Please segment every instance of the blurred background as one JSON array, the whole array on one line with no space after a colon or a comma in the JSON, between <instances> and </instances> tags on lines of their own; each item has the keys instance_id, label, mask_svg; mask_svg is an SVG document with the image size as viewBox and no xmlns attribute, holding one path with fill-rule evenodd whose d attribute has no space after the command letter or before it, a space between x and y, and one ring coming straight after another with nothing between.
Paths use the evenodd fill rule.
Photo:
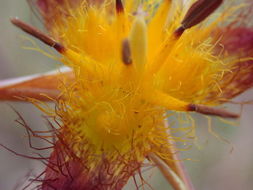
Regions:
<instances>
[{"instance_id":1,"label":"blurred background","mask_svg":"<svg viewBox=\"0 0 253 190\"><path fill-rule=\"evenodd\" d=\"M253 120L253 105L247 105L243 108L241 119L230 124L215 119L213 128L220 137L227 139L229 143L216 137L208 129L206 117L193 116L197 121L197 133L198 141L188 150L181 153L196 190L253 190L253 128L252 124ZM45 72L58 67L59 64L38 52L21 48L27 44L27 40L24 40L25 34L10 24L9 19L16 16L29 23L39 28L42 28L41 23L36 19L26 1L27 0L0 0L0 79L22 76L37 73ZM12 106L20 113L31 128L35 130L40 130L47 129L39 111L33 106L26 103L1 102L0 105L0 142L1 143L20 153L27 155L31 152L24 129L15 122L17 116L14 112L11 107ZM30 172L37 173L41 172L44 166L38 161L32 161L15 155L1 148L0 149L0 190L10 190L15 189ZM168 190L169 186L159 172L154 169L144 173L155 190ZM245 100L252 99L253 91L249 91L236 99L238 100ZM124 189L134 189L132 182ZM228 108L236 111L240 111L238 107L233 106ZM43 146L42 142L35 142L36 145ZM42 45L41 48L47 48Z\"/></svg>"}]
</instances>

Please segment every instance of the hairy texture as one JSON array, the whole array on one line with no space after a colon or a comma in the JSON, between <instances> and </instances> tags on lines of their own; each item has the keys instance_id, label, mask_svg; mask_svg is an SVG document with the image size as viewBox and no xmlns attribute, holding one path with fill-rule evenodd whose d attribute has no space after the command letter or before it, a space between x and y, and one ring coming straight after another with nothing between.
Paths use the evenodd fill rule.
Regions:
<instances>
[{"instance_id":1,"label":"hairy texture","mask_svg":"<svg viewBox=\"0 0 253 190\"><path fill-rule=\"evenodd\" d=\"M244 92L253 86L253 30L251 26L251 19L253 12L252 5L251 7L252 2L247 2L249 5L243 9L236 12L235 15L236 20L229 24L225 23L226 27L217 27L213 32L214 39L218 41L217 45L215 49L215 53L220 55L229 70L225 71L221 79L218 83L220 87L220 92L211 92L207 99L212 101L216 98L216 102L223 103L228 101L238 95Z\"/></svg>"},{"instance_id":2,"label":"hairy texture","mask_svg":"<svg viewBox=\"0 0 253 190\"><path fill-rule=\"evenodd\" d=\"M227 59L214 54L216 40L211 36L213 29L219 25L213 24L211 29L205 26L191 27L208 16L204 12L200 18L196 16L195 11L189 13L191 19L189 31L177 35L176 30L181 24L183 15L175 15L173 20L166 18L171 7L171 1L162 1L154 13L153 17L138 9L134 0L128 0L124 5L119 1L108 5L102 4L94 6L86 2L82 3L74 1L70 3L63 3L55 9L50 10L44 19L48 19L50 14L57 14L46 22L52 37L59 40L64 47L62 62L73 69L76 78L71 85L63 87L65 100L56 100L57 109L55 115L63 123L61 127L61 138L74 155L63 154L62 162L70 166L70 171L75 171L72 175L77 175L72 183L69 176L65 177L60 172L56 173L49 167L46 172L44 187L56 175L60 180L51 182L51 185L63 188L61 181L65 182L67 188L74 188L77 184L81 190L90 186L99 189L121 189L128 179L137 171L147 155L151 151L163 158L166 163L171 163L172 153L164 150L169 150L172 144L168 142L170 135L161 135L169 130L171 126L164 126L163 121L166 116L166 110L181 111L195 111L199 113L217 115L232 117L237 117L237 115L203 106L195 106L196 103L205 103L212 92L218 93L222 83L217 85L227 71L235 68L233 64L225 65ZM215 10L222 2L217 0L214 5L210 5L209 14ZM144 10L153 9L145 0L143 4ZM194 4L194 11L204 6L202 0L200 4ZM52 154L51 159L59 159L59 154ZM217 98L210 103L218 102ZM163 148L155 148L160 144ZM198 35L201 29L203 35ZM111 11L114 5L116 10ZM240 84L236 87L241 89ZM71 169L77 167L82 169ZM82 182L81 177L85 176ZM124 159L120 159L123 154Z\"/></svg>"},{"instance_id":3,"label":"hairy texture","mask_svg":"<svg viewBox=\"0 0 253 190\"><path fill-rule=\"evenodd\" d=\"M227 57L228 55L232 55L236 57L236 61L232 59L232 62L235 62L232 67L230 71L225 73L222 80L221 84L222 94L220 95L221 101L226 101L240 94L253 86L253 61L252 57L253 53L253 30L249 28L239 27L237 28L229 29L221 32L225 34L222 38L220 43L222 47L224 52L224 57Z\"/></svg>"},{"instance_id":4,"label":"hairy texture","mask_svg":"<svg viewBox=\"0 0 253 190\"><path fill-rule=\"evenodd\" d=\"M25 24L18 25L24 30L48 44L54 47L54 42L60 45L61 62L73 70L74 77L64 85L59 86L63 96L55 99L56 109L49 113L41 105L35 105L59 122L59 129L56 134L58 139L48 163L42 186L44 190L49 190L52 186L56 189L105 189L120 190L132 175L138 172L147 155L151 152L159 157L174 170L176 174L187 180L178 170L171 150L173 135L169 134L174 129L186 134L185 138L174 138L180 142L185 143L192 132L192 127L173 128L164 124L164 119L168 117L168 110L172 112L196 112L201 114L232 118L237 118L239 115L208 106L218 104L244 91L252 86L252 67L250 59L252 54L252 39L253 32L248 27L228 27L234 24L228 24L224 27L219 29L219 23L227 23L227 18L233 19L233 11L226 12L227 16L219 15L203 23L207 16L214 12L221 4L222 0L201 0L191 6L185 17L185 11L175 11L171 8L181 9L179 5L183 2L168 0L161 1L157 0L140 2L135 0L119 1L90 1L38 0L37 4L47 27L51 37L44 35ZM195 27L200 21L204 24ZM220 49L217 44L224 48Z\"/></svg>"},{"instance_id":5,"label":"hairy texture","mask_svg":"<svg viewBox=\"0 0 253 190\"><path fill-rule=\"evenodd\" d=\"M136 171L139 170L142 164L135 161L135 159L129 160L124 159L130 158L130 154L128 155L118 155L117 159L113 160L109 159L105 153L102 158L97 159L95 156L93 157L88 150L85 151L86 157L80 158L70 149L67 148L65 144L62 144L60 140L59 142L55 144L54 151L51 155L46 168L45 173L45 177L42 181L41 190L49 190L56 189L67 190L71 189L76 190L121 190L131 176L133 176ZM98 160L96 165L91 166L90 164L91 160ZM119 165L124 166L118 168ZM117 175L113 175L116 171ZM129 163L124 165L124 162Z\"/></svg>"}]
</instances>

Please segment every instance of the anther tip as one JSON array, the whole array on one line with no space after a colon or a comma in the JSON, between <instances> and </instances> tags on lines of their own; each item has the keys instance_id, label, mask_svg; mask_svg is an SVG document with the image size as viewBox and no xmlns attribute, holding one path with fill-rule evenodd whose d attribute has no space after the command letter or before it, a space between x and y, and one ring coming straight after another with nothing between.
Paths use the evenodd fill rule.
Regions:
<instances>
[{"instance_id":1,"label":"anther tip","mask_svg":"<svg viewBox=\"0 0 253 190\"><path fill-rule=\"evenodd\" d=\"M236 119L240 117L240 115L232 112L227 111L227 110L215 108L203 105L195 104L189 104L188 107L188 111L190 111L206 115L222 117L223 118L227 118Z\"/></svg>"},{"instance_id":2,"label":"anther tip","mask_svg":"<svg viewBox=\"0 0 253 190\"><path fill-rule=\"evenodd\" d=\"M184 32L185 30L186 29L182 26L181 26L174 31L174 35L176 38L180 38Z\"/></svg>"},{"instance_id":3,"label":"anther tip","mask_svg":"<svg viewBox=\"0 0 253 190\"><path fill-rule=\"evenodd\" d=\"M129 41L130 40L126 39L124 41L123 39L122 46L122 60L125 65L130 65L132 64L132 60L130 46Z\"/></svg>"},{"instance_id":4,"label":"anther tip","mask_svg":"<svg viewBox=\"0 0 253 190\"><path fill-rule=\"evenodd\" d=\"M116 0L116 9L117 13L121 13L125 11L124 10L123 4L121 0Z\"/></svg>"}]
</instances>

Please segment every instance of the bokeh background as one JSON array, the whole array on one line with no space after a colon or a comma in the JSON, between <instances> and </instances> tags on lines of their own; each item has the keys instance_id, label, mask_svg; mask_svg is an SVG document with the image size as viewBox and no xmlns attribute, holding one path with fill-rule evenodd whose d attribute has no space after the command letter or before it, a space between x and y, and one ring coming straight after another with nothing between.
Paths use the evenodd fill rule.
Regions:
<instances>
[{"instance_id":1,"label":"bokeh background","mask_svg":"<svg viewBox=\"0 0 253 190\"><path fill-rule=\"evenodd\" d=\"M218 133L220 137L227 139L229 142L216 137L208 130L206 117L193 116L197 121L197 132L198 142L188 150L186 150L181 153L196 190L253 190L253 128L252 124L253 120L253 105L246 105L243 109L241 119L232 124L222 121L214 121L214 125L213 129ZM36 19L26 1L27 0L0 0L0 79L22 76L36 73L45 72L58 67L60 64L38 52L22 49L23 46L29 45L28 41L23 38L28 36L10 24L9 19L16 16L29 23L39 28L42 28L41 22ZM17 116L11 107L12 106L17 110L34 130L39 130L46 129L46 125L41 116L41 113L33 106L26 103L20 103L2 102L0 105L0 142L5 145L18 152L26 155L31 153L25 133L24 129L15 122ZM16 156L0 147L0 190L7 190L18 189L26 175L42 171L44 166L40 162L31 160ZM157 190L168 190L170 187L158 171L154 169L144 172L148 182ZM252 99L253 91L249 91L236 99L238 100L245 100ZM237 111L241 111L238 107L232 106L228 108ZM134 189L132 182L124 189ZM36 145L43 146L42 142L35 142ZM48 50L46 47L37 42L43 48Z\"/></svg>"}]
</instances>

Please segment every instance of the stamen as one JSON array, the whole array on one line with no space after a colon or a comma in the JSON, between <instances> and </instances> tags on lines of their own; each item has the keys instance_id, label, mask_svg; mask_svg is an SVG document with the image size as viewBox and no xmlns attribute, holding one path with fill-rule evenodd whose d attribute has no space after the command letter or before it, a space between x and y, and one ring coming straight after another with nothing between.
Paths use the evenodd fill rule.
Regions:
<instances>
[{"instance_id":1,"label":"stamen","mask_svg":"<svg viewBox=\"0 0 253 190\"><path fill-rule=\"evenodd\" d=\"M130 46L129 41L130 40L126 39L122 42L122 60L125 65L128 65L132 64L132 60Z\"/></svg>"},{"instance_id":2,"label":"stamen","mask_svg":"<svg viewBox=\"0 0 253 190\"><path fill-rule=\"evenodd\" d=\"M217 116L225 118L234 118L234 119L239 117L239 115L222 109L219 109L211 107L205 105L193 104L186 102L183 101L173 97L163 92L154 89L153 91L152 89L152 95L147 96L147 100L151 103L162 106L169 110L174 111L184 111L195 112L200 113L206 115Z\"/></svg>"},{"instance_id":3,"label":"stamen","mask_svg":"<svg viewBox=\"0 0 253 190\"><path fill-rule=\"evenodd\" d=\"M49 36L45 34L41 31L35 28L30 25L29 25L22 21L17 18L14 18L10 20L14 25L21 29L25 32L31 35L45 43L47 45L54 48L56 50L60 53L63 53L65 51L65 47L61 44L57 42Z\"/></svg>"},{"instance_id":4,"label":"stamen","mask_svg":"<svg viewBox=\"0 0 253 190\"><path fill-rule=\"evenodd\" d=\"M120 13L124 12L124 8L123 4L121 0L116 0L116 9L117 13Z\"/></svg>"},{"instance_id":5,"label":"stamen","mask_svg":"<svg viewBox=\"0 0 253 190\"><path fill-rule=\"evenodd\" d=\"M203 105L194 104L190 104L188 108L190 109L187 111L192 111L203 114L207 115L218 116L224 118L234 118L234 119L239 117L239 115L235 113L230 112L226 110L220 109L215 108Z\"/></svg>"},{"instance_id":6,"label":"stamen","mask_svg":"<svg viewBox=\"0 0 253 190\"><path fill-rule=\"evenodd\" d=\"M21 29L25 32L31 35L40 40L51 47L52 47L60 53L64 55L70 59L72 61L76 63L79 63L82 59L80 54L70 49L65 47L61 44L58 42L57 42L49 36L45 34L41 31L25 23L17 18L15 18L11 19L11 21L14 25Z\"/></svg>"},{"instance_id":7,"label":"stamen","mask_svg":"<svg viewBox=\"0 0 253 190\"><path fill-rule=\"evenodd\" d=\"M181 25L174 33L176 37L180 37L186 29L188 29L198 24L204 20L216 10L222 4L223 0L199 0L193 4L190 8L186 14L186 15L181 23Z\"/></svg>"}]
</instances>

